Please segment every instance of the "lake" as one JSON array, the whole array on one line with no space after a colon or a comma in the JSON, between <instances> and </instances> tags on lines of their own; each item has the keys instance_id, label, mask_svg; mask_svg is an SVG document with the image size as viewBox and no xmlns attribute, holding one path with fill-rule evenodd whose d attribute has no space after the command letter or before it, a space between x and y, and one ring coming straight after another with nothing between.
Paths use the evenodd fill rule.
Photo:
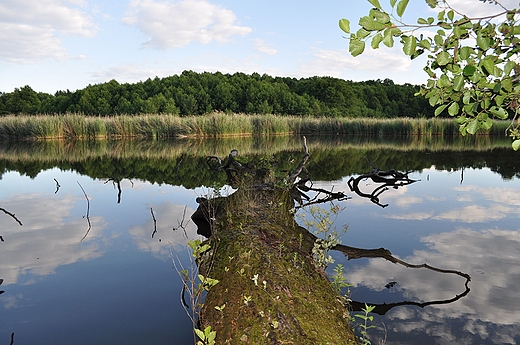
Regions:
<instances>
[{"instance_id":1,"label":"lake","mask_svg":"<svg viewBox=\"0 0 520 345\"><path fill-rule=\"evenodd\" d=\"M192 325L180 300L182 284L174 264L191 267L186 241L200 237L189 217L197 207L196 197L210 195L215 187L223 194L234 192L225 183L225 174L209 170L206 162L208 154L225 158L231 149L239 149L239 161L269 161L280 175L297 165L303 153L300 137L272 137L166 141L30 142L0 142L0 209L0 229L0 342L18 344L193 344ZM315 187L344 192L352 198L333 204L341 209L334 223L344 245L366 249L386 248L397 258L410 265L428 265L421 268L408 268L381 258L347 259L342 253L332 252L335 263L329 266L328 273L338 264L344 265L344 277L351 285L348 289L355 310L366 303L377 306L369 336L374 345L385 339L385 344L520 344L520 222L520 154L510 150L508 139L487 137L386 139L382 138L307 137L311 158L307 166ZM375 169L406 171L413 183L382 188L379 182L368 179L358 179L359 194L349 188L348 181ZM300 222L311 214L301 209L296 216Z\"/></svg>"}]
</instances>

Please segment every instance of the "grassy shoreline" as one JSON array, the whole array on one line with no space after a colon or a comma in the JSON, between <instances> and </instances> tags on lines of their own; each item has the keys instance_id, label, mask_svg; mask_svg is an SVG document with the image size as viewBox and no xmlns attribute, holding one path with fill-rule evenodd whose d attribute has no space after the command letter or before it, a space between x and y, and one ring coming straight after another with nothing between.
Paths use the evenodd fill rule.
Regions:
<instances>
[{"instance_id":1,"label":"grassy shoreline","mask_svg":"<svg viewBox=\"0 0 520 345\"><path fill-rule=\"evenodd\" d=\"M204 137L285 135L290 134L330 134L353 135L394 136L432 136L436 135L459 136L458 126L454 119L443 119L439 118L427 119L396 118L390 119L358 118L320 118L289 116L212 113L208 115L181 117L173 115L152 114L140 115L120 115L105 117L94 117L77 114L28 116L20 115L11 115L0 117L0 139L30 139L34 140L55 139L94 139L117 138L147 138ZM496 121L490 131L484 134L495 135L503 135L510 122Z\"/></svg>"}]
</instances>

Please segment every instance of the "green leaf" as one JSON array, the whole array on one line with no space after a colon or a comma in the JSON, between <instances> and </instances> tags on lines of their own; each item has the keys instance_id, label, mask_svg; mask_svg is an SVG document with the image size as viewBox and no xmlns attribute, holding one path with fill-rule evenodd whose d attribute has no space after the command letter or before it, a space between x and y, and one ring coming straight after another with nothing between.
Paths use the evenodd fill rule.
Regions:
<instances>
[{"instance_id":1,"label":"green leaf","mask_svg":"<svg viewBox=\"0 0 520 345\"><path fill-rule=\"evenodd\" d=\"M441 46L443 45L443 41L444 41L441 35L438 34L434 36L434 41L436 45Z\"/></svg>"},{"instance_id":2,"label":"green leaf","mask_svg":"<svg viewBox=\"0 0 520 345\"><path fill-rule=\"evenodd\" d=\"M505 75L509 75L513 69L517 65L515 61L511 60L510 60L505 64L504 69L504 73Z\"/></svg>"},{"instance_id":3,"label":"green leaf","mask_svg":"<svg viewBox=\"0 0 520 345\"><path fill-rule=\"evenodd\" d=\"M400 0L398 4L397 5L397 13L399 17L402 17L406 8L408 4L409 0Z\"/></svg>"},{"instance_id":4,"label":"green leaf","mask_svg":"<svg viewBox=\"0 0 520 345\"><path fill-rule=\"evenodd\" d=\"M497 118L503 120L507 119L508 115L507 111L503 108L499 108L499 107L494 106L489 109L489 111L490 113Z\"/></svg>"},{"instance_id":5,"label":"green leaf","mask_svg":"<svg viewBox=\"0 0 520 345\"><path fill-rule=\"evenodd\" d=\"M367 16L360 18L359 23L359 25L363 27L365 30L370 31L377 31L382 30L386 28L386 25L377 21L373 20L371 17Z\"/></svg>"},{"instance_id":6,"label":"green leaf","mask_svg":"<svg viewBox=\"0 0 520 345\"><path fill-rule=\"evenodd\" d=\"M197 336L203 341L204 341L206 337L205 336L204 332L199 329L195 328L194 330Z\"/></svg>"},{"instance_id":7,"label":"green leaf","mask_svg":"<svg viewBox=\"0 0 520 345\"><path fill-rule=\"evenodd\" d=\"M394 42L392 32L393 31L389 28L384 31L384 37L382 42L388 47L393 47Z\"/></svg>"},{"instance_id":8,"label":"green leaf","mask_svg":"<svg viewBox=\"0 0 520 345\"><path fill-rule=\"evenodd\" d=\"M395 5L397 1L398 0L390 0L390 6L393 8Z\"/></svg>"},{"instance_id":9,"label":"green leaf","mask_svg":"<svg viewBox=\"0 0 520 345\"><path fill-rule=\"evenodd\" d=\"M377 33L372 39L371 43L371 47L374 49L380 48L379 47L379 45L383 39L383 37L381 33Z\"/></svg>"},{"instance_id":10,"label":"green leaf","mask_svg":"<svg viewBox=\"0 0 520 345\"><path fill-rule=\"evenodd\" d=\"M483 58L480 63L482 67L486 70L488 74L493 75L494 73L495 64L491 57L487 56Z\"/></svg>"},{"instance_id":11,"label":"green leaf","mask_svg":"<svg viewBox=\"0 0 520 345\"><path fill-rule=\"evenodd\" d=\"M473 120L470 120L466 127L466 130L468 133L473 135L474 134L478 131L480 127L479 125L479 121L475 119L471 119Z\"/></svg>"},{"instance_id":12,"label":"green leaf","mask_svg":"<svg viewBox=\"0 0 520 345\"><path fill-rule=\"evenodd\" d=\"M459 57L463 60L467 60L469 57L474 51L472 48L465 46L460 48L458 53Z\"/></svg>"},{"instance_id":13,"label":"green leaf","mask_svg":"<svg viewBox=\"0 0 520 345\"><path fill-rule=\"evenodd\" d=\"M505 98L506 98L506 95L497 95L495 98L495 102L498 107L501 107Z\"/></svg>"},{"instance_id":14,"label":"green leaf","mask_svg":"<svg viewBox=\"0 0 520 345\"><path fill-rule=\"evenodd\" d=\"M477 43L478 47L485 51L485 50L489 49L490 45L490 41L488 37L484 36L480 30L477 34Z\"/></svg>"},{"instance_id":15,"label":"green leaf","mask_svg":"<svg viewBox=\"0 0 520 345\"><path fill-rule=\"evenodd\" d=\"M448 108L448 112L450 116L454 116L458 114L460 109L459 104L457 102L453 102Z\"/></svg>"},{"instance_id":16,"label":"green leaf","mask_svg":"<svg viewBox=\"0 0 520 345\"><path fill-rule=\"evenodd\" d=\"M464 67L463 71L463 75L468 77L472 76L475 72L476 71L476 67L473 65L468 65Z\"/></svg>"},{"instance_id":17,"label":"green leaf","mask_svg":"<svg viewBox=\"0 0 520 345\"><path fill-rule=\"evenodd\" d=\"M437 82L437 86L440 88L445 88L451 86L452 84L447 75L443 74L442 74L438 80Z\"/></svg>"},{"instance_id":18,"label":"green leaf","mask_svg":"<svg viewBox=\"0 0 520 345\"><path fill-rule=\"evenodd\" d=\"M463 98L463 104L469 104L472 98L472 96L471 92L467 91L465 93L464 91Z\"/></svg>"},{"instance_id":19,"label":"green leaf","mask_svg":"<svg viewBox=\"0 0 520 345\"><path fill-rule=\"evenodd\" d=\"M428 21L426 19L422 18L418 18L417 21L418 24L423 25L427 25L428 23Z\"/></svg>"},{"instance_id":20,"label":"green leaf","mask_svg":"<svg viewBox=\"0 0 520 345\"><path fill-rule=\"evenodd\" d=\"M359 55L362 54L365 48L365 42L360 40L356 38L355 39L351 38L350 41L349 47L349 51L354 57Z\"/></svg>"},{"instance_id":21,"label":"green leaf","mask_svg":"<svg viewBox=\"0 0 520 345\"><path fill-rule=\"evenodd\" d=\"M346 19L340 19L339 22L339 26L345 33L350 34L350 21Z\"/></svg>"},{"instance_id":22,"label":"green leaf","mask_svg":"<svg viewBox=\"0 0 520 345\"><path fill-rule=\"evenodd\" d=\"M514 140L512 144L512 146L513 150L517 151L520 147L520 140Z\"/></svg>"},{"instance_id":23,"label":"green leaf","mask_svg":"<svg viewBox=\"0 0 520 345\"><path fill-rule=\"evenodd\" d=\"M450 20L453 21L454 16L454 12L455 11L452 10L448 11L447 15Z\"/></svg>"},{"instance_id":24,"label":"green leaf","mask_svg":"<svg viewBox=\"0 0 520 345\"><path fill-rule=\"evenodd\" d=\"M429 97L429 103L431 106L435 106L438 102L440 99L440 94L437 92L433 94Z\"/></svg>"},{"instance_id":25,"label":"green leaf","mask_svg":"<svg viewBox=\"0 0 520 345\"><path fill-rule=\"evenodd\" d=\"M436 61L440 66L444 66L448 64L448 63L452 61L452 59L451 55L447 52L445 51L443 51L439 53L436 59Z\"/></svg>"},{"instance_id":26,"label":"green leaf","mask_svg":"<svg viewBox=\"0 0 520 345\"><path fill-rule=\"evenodd\" d=\"M378 0L368 0L370 3L371 4L375 7L379 9L381 9L381 6Z\"/></svg>"},{"instance_id":27,"label":"green leaf","mask_svg":"<svg viewBox=\"0 0 520 345\"><path fill-rule=\"evenodd\" d=\"M480 125L483 130L487 131L492 127L493 123L493 121L489 118L485 119L487 120L482 121Z\"/></svg>"},{"instance_id":28,"label":"green leaf","mask_svg":"<svg viewBox=\"0 0 520 345\"><path fill-rule=\"evenodd\" d=\"M430 41L426 39L423 39L419 41L419 46L424 48L428 50L432 49L431 48L431 43Z\"/></svg>"},{"instance_id":29,"label":"green leaf","mask_svg":"<svg viewBox=\"0 0 520 345\"><path fill-rule=\"evenodd\" d=\"M464 77L462 74L458 74L460 75L455 76L453 80L453 89L456 91L460 91L464 85Z\"/></svg>"},{"instance_id":30,"label":"green leaf","mask_svg":"<svg viewBox=\"0 0 520 345\"><path fill-rule=\"evenodd\" d=\"M444 105L441 105L435 109L434 114L436 116L440 115L444 110L447 106L447 104L442 104Z\"/></svg>"},{"instance_id":31,"label":"green leaf","mask_svg":"<svg viewBox=\"0 0 520 345\"><path fill-rule=\"evenodd\" d=\"M403 36L402 38L404 42L403 48L403 52L407 55L410 56L415 53L416 47L416 38L413 36Z\"/></svg>"},{"instance_id":32,"label":"green leaf","mask_svg":"<svg viewBox=\"0 0 520 345\"><path fill-rule=\"evenodd\" d=\"M510 93L511 93L513 89L513 85L512 80L509 76L508 78L503 79L501 84L503 89L507 92Z\"/></svg>"},{"instance_id":33,"label":"green leaf","mask_svg":"<svg viewBox=\"0 0 520 345\"><path fill-rule=\"evenodd\" d=\"M371 9L370 11L370 15L378 22L386 25L386 24L390 22L390 16L385 12L378 9Z\"/></svg>"},{"instance_id":34,"label":"green leaf","mask_svg":"<svg viewBox=\"0 0 520 345\"><path fill-rule=\"evenodd\" d=\"M357 30L356 35L358 39L362 39L370 35L370 31L365 30L364 28L361 28Z\"/></svg>"}]
</instances>

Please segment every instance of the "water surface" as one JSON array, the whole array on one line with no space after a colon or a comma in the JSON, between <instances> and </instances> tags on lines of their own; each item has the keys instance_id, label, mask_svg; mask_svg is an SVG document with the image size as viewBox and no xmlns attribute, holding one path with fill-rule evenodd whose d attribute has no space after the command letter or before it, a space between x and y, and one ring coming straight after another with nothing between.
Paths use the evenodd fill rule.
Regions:
<instances>
[{"instance_id":1,"label":"water surface","mask_svg":"<svg viewBox=\"0 0 520 345\"><path fill-rule=\"evenodd\" d=\"M277 170L291 169L302 156L300 138L281 137L264 140L240 139L172 142L4 143L0 146L0 207L15 214L21 225L8 215L0 212L0 277L3 281L0 298L0 342L8 343L14 332L14 344L193 344L192 325L180 302L181 281L171 261L176 257L189 268L186 240L199 237L192 223L186 224L186 234L178 226L198 207L194 198L210 193L210 187L224 185L224 175L209 171L206 162L206 155L226 156L230 149L238 147L241 160L269 161ZM422 269L411 269L379 259L346 260L342 254L333 253L336 263L344 264L352 301L371 304L433 303L425 306L401 305L391 308L383 315L374 314L377 328L370 331L373 343L386 337L386 344L514 344L520 342L519 298L520 270L519 188L520 161L506 143L481 138L469 143L414 138L397 141L308 137L312 157L308 165L315 186L343 191L353 198L336 204L342 209L335 223L337 229L348 224L348 230L342 237L343 244L361 248L385 248L406 262L462 272L471 275L467 294L464 277ZM405 171L417 182L396 189L390 188L378 196L383 207L350 191L347 181L375 167ZM365 179L359 186L369 194L378 184Z\"/></svg>"}]
</instances>

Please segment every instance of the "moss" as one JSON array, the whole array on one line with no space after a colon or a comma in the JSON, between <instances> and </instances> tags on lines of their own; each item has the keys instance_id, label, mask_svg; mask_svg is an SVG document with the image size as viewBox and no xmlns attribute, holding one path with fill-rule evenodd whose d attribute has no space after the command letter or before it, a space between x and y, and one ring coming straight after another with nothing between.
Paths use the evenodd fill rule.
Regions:
<instances>
[{"instance_id":1,"label":"moss","mask_svg":"<svg viewBox=\"0 0 520 345\"><path fill-rule=\"evenodd\" d=\"M227 198L224 208L217 216L214 233L210 240L214 254L201 265L201 273L221 281L208 292L201 317L202 327L209 325L217 332L217 343L222 344L355 344L355 339L349 326L348 313L323 271L317 270L313 264L311 255L312 243L305 230L297 225L291 212L293 203L288 191L239 191ZM222 310L215 309L225 305Z\"/></svg>"}]
</instances>

